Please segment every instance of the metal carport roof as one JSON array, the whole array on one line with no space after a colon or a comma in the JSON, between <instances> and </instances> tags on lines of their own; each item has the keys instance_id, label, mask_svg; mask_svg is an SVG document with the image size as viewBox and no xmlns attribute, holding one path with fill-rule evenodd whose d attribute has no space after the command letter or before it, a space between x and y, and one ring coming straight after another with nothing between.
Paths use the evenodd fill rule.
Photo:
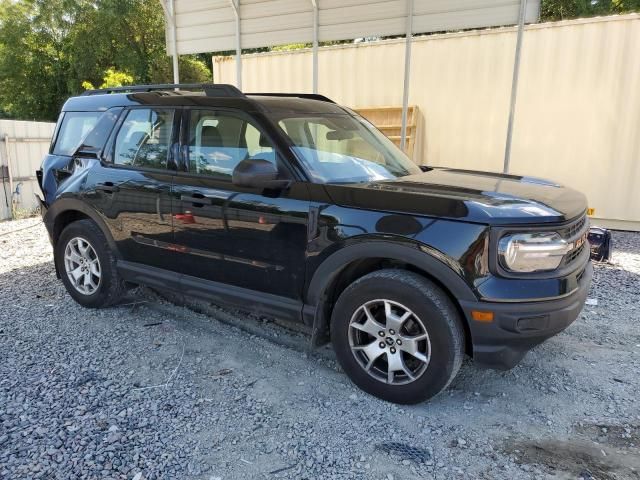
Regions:
<instances>
[{"instance_id":1,"label":"metal carport roof","mask_svg":"<svg viewBox=\"0 0 640 480\"><path fill-rule=\"evenodd\" d=\"M311 43L314 39L314 3L310 0L223 0L174 0L174 6L178 54L184 54L231 50L236 49L236 30L235 5L239 8L241 48L254 48L292 43ZM369 2L362 0L317 0L318 20L318 38L320 42L376 36L405 35L406 31L406 19L410 2L403 0L389 0ZM418 33L514 24L518 22L520 0L413 0L413 33ZM528 0L526 22L536 22L538 13L539 0ZM173 40L168 34L167 51L173 52Z\"/></svg>"},{"instance_id":2,"label":"metal carport roof","mask_svg":"<svg viewBox=\"0 0 640 480\"><path fill-rule=\"evenodd\" d=\"M179 83L177 55L230 50L236 50L236 85L242 89L241 49L273 46L290 43L312 43L314 48L313 63L313 90L317 93L317 50L319 42L383 36L406 35L405 76L403 102L403 144L405 139L411 41L412 35L440 31L520 24L515 58L511 113L509 121L504 170L508 169L509 151L523 24L537 22L541 0L385 0L377 1L355 0L160 0L166 19L167 52L174 57L174 83Z\"/></svg>"}]
</instances>

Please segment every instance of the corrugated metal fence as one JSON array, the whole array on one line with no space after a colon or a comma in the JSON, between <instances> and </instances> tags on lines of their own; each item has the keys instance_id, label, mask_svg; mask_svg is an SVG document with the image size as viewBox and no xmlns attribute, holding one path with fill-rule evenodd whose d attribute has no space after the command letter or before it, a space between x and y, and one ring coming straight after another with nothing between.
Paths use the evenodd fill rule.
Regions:
<instances>
[{"instance_id":1,"label":"corrugated metal fence","mask_svg":"<svg viewBox=\"0 0 640 480\"><path fill-rule=\"evenodd\" d=\"M39 167L44 156L48 150L55 124L51 123L5 120L0 120L0 184L0 220L10 219L14 216L27 214L34 211L38 206L35 195L38 188L35 172Z\"/></svg>"},{"instance_id":2,"label":"corrugated metal fence","mask_svg":"<svg viewBox=\"0 0 640 480\"><path fill-rule=\"evenodd\" d=\"M595 212L596 221L619 228L640 229L640 64L640 14L632 14L526 26L524 38L510 172L547 178L573 187L586 193ZM409 104L418 106L421 113L414 159L420 163L480 170L501 171L503 163L516 32L514 27L415 38L413 45ZM321 48L319 55L319 91L343 104L355 107L402 105L404 39L372 43ZM244 91L312 91L311 51L298 51L248 55L243 57L243 87ZM226 57L214 61L214 77L217 82L232 83L236 80L233 59Z\"/></svg>"}]
</instances>

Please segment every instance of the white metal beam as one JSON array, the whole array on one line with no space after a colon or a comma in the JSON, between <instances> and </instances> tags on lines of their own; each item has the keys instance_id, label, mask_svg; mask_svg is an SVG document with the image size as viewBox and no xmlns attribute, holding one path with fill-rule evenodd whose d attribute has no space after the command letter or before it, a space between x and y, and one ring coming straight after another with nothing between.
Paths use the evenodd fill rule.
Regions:
<instances>
[{"instance_id":1,"label":"white metal beam","mask_svg":"<svg viewBox=\"0 0 640 480\"><path fill-rule=\"evenodd\" d=\"M313 41L312 46L313 78L313 93L316 94L318 93L318 57L319 17L319 13L318 0L311 0L313 8Z\"/></svg>"},{"instance_id":2,"label":"white metal beam","mask_svg":"<svg viewBox=\"0 0 640 480\"><path fill-rule=\"evenodd\" d=\"M163 10L170 37L170 42L173 48L171 54L172 58L173 78L173 82L177 85L179 82L179 66L177 48L177 31L175 9L175 5L174 0L170 0L170 5L166 5L169 0L159 0Z\"/></svg>"},{"instance_id":3,"label":"white metal beam","mask_svg":"<svg viewBox=\"0 0 640 480\"><path fill-rule=\"evenodd\" d=\"M521 0L515 53L511 92L510 106L506 140L503 173L508 173L509 171L512 143L513 129L517 96L517 91L520 65L521 53L526 12L527 0Z\"/></svg>"},{"instance_id":4,"label":"white metal beam","mask_svg":"<svg viewBox=\"0 0 640 480\"><path fill-rule=\"evenodd\" d=\"M236 48L236 85L238 89L242 90L242 69L241 46L241 29L240 4L240 0L230 0L231 5L234 13L235 19L235 26Z\"/></svg>"},{"instance_id":5,"label":"white metal beam","mask_svg":"<svg viewBox=\"0 0 640 480\"><path fill-rule=\"evenodd\" d=\"M171 0L171 23L172 39L174 47L173 50L173 57L172 61L173 65L173 80L175 84L180 84L179 66L179 62L177 40L177 26L175 10L175 0Z\"/></svg>"},{"instance_id":6,"label":"white metal beam","mask_svg":"<svg viewBox=\"0 0 640 480\"><path fill-rule=\"evenodd\" d=\"M408 108L409 88L410 75L411 53L412 36L413 28L413 20L414 0L406 0L407 5L406 28L405 55L404 76L402 110L401 137L400 147L403 151L406 145L407 123Z\"/></svg>"},{"instance_id":7,"label":"white metal beam","mask_svg":"<svg viewBox=\"0 0 640 480\"><path fill-rule=\"evenodd\" d=\"M165 20L169 20L168 19L170 16L168 9L165 3L165 0L159 0L165 16Z\"/></svg>"}]
</instances>

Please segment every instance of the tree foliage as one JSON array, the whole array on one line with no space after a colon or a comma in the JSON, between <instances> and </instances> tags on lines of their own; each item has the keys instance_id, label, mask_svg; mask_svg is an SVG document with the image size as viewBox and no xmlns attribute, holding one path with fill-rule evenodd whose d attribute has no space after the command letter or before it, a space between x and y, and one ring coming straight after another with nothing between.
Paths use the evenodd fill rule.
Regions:
<instances>
[{"instance_id":1,"label":"tree foliage","mask_svg":"<svg viewBox=\"0 0 640 480\"><path fill-rule=\"evenodd\" d=\"M134 82L133 76L125 72L118 71L113 68L108 68L105 72L102 83L100 84L98 88L102 88L119 87L133 84ZM82 81L82 87L88 90L97 88L90 82L88 81Z\"/></svg>"},{"instance_id":2,"label":"tree foliage","mask_svg":"<svg viewBox=\"0 0 640 480\"><path fill-rule=\"evenodd\" d=\"M167 83L172 81L171 60L166 51L164 19L158 0L0 0L0 114L17 118L54 121L65 98L84 91L83 84L112 86L134 83ZM211 80L211 72L203 61L191 56L182 56L180 60L181 80L185 82L206 82Z\"/></svg>"},{"instance_id":3,"label":"tree foliage","mask_svg":"<svg viewBox=\"0 0 640 480\"><path fill-rule=\"evenodd\" d=\"M541 5L541 21L552 21L594 16L601 16L615 14L621 14L636 11L640 11L640 0L542 0Z\"/></svg>"}]
</instances>

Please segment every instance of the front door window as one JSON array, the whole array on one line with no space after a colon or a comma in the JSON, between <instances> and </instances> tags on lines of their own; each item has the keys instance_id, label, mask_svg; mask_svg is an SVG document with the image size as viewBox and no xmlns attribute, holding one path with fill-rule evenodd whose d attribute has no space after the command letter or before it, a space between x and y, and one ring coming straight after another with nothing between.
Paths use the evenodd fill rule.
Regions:
<instances>
[{"instance_id":1,"label":"front door window","mask_svg":"<svg viewBox=\"0 0 640 480\"><path fill-rule=\"evenodd\" d=\"M276 155L270 141L253 125L241 117L227 113L202 110L193 110L190 116L189 143L188 148L189 172L231 180L234 168L244 159L255 158L276 162Z\"/></svg>"}]
</instances>

